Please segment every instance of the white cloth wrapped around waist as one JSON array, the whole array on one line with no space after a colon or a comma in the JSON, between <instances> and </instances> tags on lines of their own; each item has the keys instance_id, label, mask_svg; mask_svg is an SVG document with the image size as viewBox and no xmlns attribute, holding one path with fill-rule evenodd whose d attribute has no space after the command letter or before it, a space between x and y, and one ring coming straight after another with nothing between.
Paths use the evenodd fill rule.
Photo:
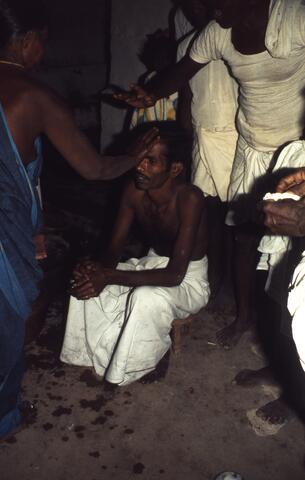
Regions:
<instances>
[{"instance_id":1,"label":"white cloth wrapped around waist","mask_svg":"<svg viewBox=\"0 0 305 480\"><path fill-rule=\"evenodd\" d=\"M61 360L67 363L85 366L93 366L99 375L106 375L107 380L115 384L125 385L134 381L153 370L157 364L171 346L170 332L172 321L176 318L186 318L189 314L198 312L208 301L210 292L207 277L208 262L206 256L200 260L190 262L185 276L181 284L175 287L143 286L135 288L117 285L108 285L99 296L85 301L79 301L71 296L65 335L61 355ZM165 268L170 258L158 256L152 249L147 256L139 259L134 258L118 265L118 269L123 270L137 271L161 268ZM128 321L123 329L124 320Z\"/></svg>"}]
</instances>

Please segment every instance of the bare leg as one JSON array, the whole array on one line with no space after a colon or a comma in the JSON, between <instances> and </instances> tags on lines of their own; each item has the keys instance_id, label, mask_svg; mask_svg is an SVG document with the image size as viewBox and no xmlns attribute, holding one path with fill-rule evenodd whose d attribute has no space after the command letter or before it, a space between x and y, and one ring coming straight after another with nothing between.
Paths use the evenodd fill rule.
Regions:
<instances>
[{"instance_id":1,"label":"bare leg","mask_svg":"<svg viewBox=\"0 0 305 480\"><path fill-rule=\"evenodd\" d=\"M222 202L218 197L213 197L207 197L208 213L208 229L210 237L212 240L209 244L208 249L209 271L209 280L211 291L211 296L212 298L216 296L221 286L225 273L225 252L226 230L229 227L226 227L224 222L227 209L227 203Z\"/></svg>"},{"instance_id":2,"label":"bare leg","mask_svg":"<svg viewBox=\"0 0 305 480\"><path fill-rule=\"evenodd\" d=\"M250 231L242 230L237 230L235 237L234 254L234 283L237 311L236 319L228 326L216 333L217 337L218 343L226 348L230 348L236 345L245 331L247 331L250 325L254 323L254 290L255 270L257 259L257 254L258 236L256 236Z\"/></svg>"}]
</instances>

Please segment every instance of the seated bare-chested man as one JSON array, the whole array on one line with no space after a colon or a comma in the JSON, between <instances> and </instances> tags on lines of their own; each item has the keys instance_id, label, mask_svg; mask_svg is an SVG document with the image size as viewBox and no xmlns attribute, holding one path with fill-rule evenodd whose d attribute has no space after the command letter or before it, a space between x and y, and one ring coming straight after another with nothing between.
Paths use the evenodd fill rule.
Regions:
<instances>
[{"instance_id":1,"label":"seated bare-chested man","mask_svg":"<svg viewBox=\"0 0 305 480\"><path fill-rule=\"evenodd\" d=\"M94 367L96 372L112 384L125 385L136 380L153 371L171 345L170 332L173 319L186 317L190 314L198 312L207 303L210 291L207 276L207 261L206 254L207 244L206 211L204 196L198 188L186 182L183 176L184 163L188 162L191 154L191 145L187 136L171 121L158 124L160 140L135 169L134 175L125 188L110 244L101 263L88 262L77 267L75 271L65 336L61 357L62 361L73 364ZM149 249L147 255L142 258L133 258L123 263L118 263L133 221L137 223L138 227L144 235Z\"/></svg>"}]
</instances>

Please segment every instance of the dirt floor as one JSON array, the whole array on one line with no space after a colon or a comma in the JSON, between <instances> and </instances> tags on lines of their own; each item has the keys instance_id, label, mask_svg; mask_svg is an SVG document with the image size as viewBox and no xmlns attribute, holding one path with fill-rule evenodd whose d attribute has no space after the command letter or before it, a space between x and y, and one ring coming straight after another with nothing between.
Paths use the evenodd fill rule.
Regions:
<instances>
[{"instance_id":1,"label":"dirt floor","mask_svg":"<svg viewBox=\"0 0 305 480\"><path fill-rule=\"evenodd\" d=\"M205 310L200 313L189 334L183 337L183 348L180 355L172 356L167 376L162 382L149 385L137 383L120 389L114 399L106 401L101 388L101 383L89 369L62 365L58 359L63 326L63 302L59 299L50 307L46 327L36 342L30 345L28 351L28 370L25 377L23 397L33 405L33 420L28 427L0 444L1 480L67 480L129 479L133 478L179 480L212 480L218 472L233 471L241 473L245 480L305 480L304 460L305 446L303 425L296 418L285 426L274 436L260 436L255 433L247 418L247 412L260 406L274 398L274 392L262 387L247 389L232 385L232 379L241 368L259 368L264 361L248 335L244 336L239 345L231 351L226 351L214 344L215 331L232 319L230 302L218 302L217 308Z\"/></svg>"}]
</instances>

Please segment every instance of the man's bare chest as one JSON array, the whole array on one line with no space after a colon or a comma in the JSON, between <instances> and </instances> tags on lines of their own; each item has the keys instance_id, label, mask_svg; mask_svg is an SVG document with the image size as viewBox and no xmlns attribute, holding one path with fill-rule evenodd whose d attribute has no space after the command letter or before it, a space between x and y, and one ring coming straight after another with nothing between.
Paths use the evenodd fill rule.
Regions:
<instances>
[{"instance_id":1,"label":"man's bare chest","mask_svg":"<svg viewBox=\"0 0 305 480\"><path fill-rule=\"evenodd\" d=\"M137 213L137 220L141 228L147 237L148 240L155 242L155 240L164 241L169 241L175 239L179 229L179 221L177 209L172 205L166 207L156 208L151 205L147 205L143 204Z\"/></svg>"}]
</instances>

